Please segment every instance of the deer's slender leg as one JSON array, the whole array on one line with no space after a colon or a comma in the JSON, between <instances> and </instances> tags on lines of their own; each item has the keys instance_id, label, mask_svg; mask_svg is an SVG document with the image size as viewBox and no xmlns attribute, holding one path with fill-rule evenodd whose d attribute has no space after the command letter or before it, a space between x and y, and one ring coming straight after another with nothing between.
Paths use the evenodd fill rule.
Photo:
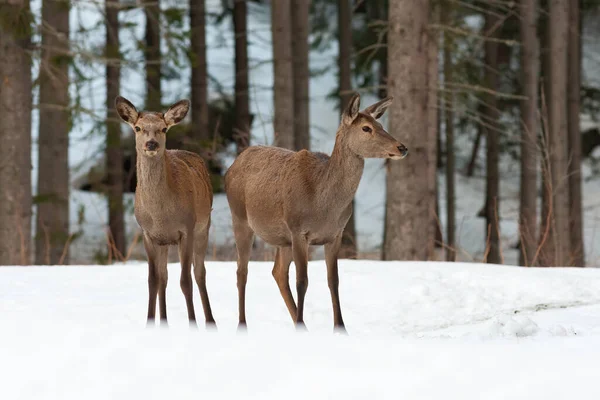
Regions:
<instances>
[{"instance_id":1,"label":"deer's slender leg","mask_svg":"<svg viewBox=\"0 0 600 400\"><path fill-rule=\"evenodd\" d=\"M252 230L246 221L241 221L234 216L233 221L233 225L234 233L238 255L237 272L237 281L239 305L239 327L243 329L246 325L245 306L245 293L247 278L248 266L254 234Z\"/></svg>"},{"instance_id":2,"label":"deer's slender leg","mask_svg":"<svg viewBox=\"0 0 600 400\"><path fill-rule=\"evenodd\" d=\"M275 262L272 272L272 274L279 288L281 294L293 321L296 322L297 314L297 309L289 284L289 268L293 258L291 247L278 247L276 255Z\"/></svg>"},{"instance_id":3,"label":"deer's slender leg","mask_svg":"<svg viewBox=\"0 0 600 400\"><path fill-rule=\"evenodd\" d=\"M342 316L340 304L338 286L339 286L338 263L338 254L340 249L342 234L340 234L333 242L325 244L325 254L327 269L327 273L328 285L330 290L332 302L334 322L334 329L342 331L345 331L345 328Z\"/></svg>"},{"instance_id":4,"label":"deer's slender leg","mask_svg":"<svg viewBox=\"0 0 600 400\"><path fill-rule=\"evenodd\" d=\"M196 232L196 236L194 242L194 275L198 286L204 312L206 324L215 326L215 321L213 317L206 285L206 270L204 261L208 244L208 235L210 224L203 229Z\"/></svg>"},{"instance_id":5,"label":"deer's slender leg","mask_svg":"<svg viewBox=\"0 0 600 400\"><path fill-rule=\"evenodd\" d=\"M163 287L166 288L167 273L166 271L167 265L168 247L158 245L151 240L147 235L144 235L144 244L148 258L149 272L148 279L149 295L147 320L149 324L155 320L157 295L160 297L160 293ZM161 320L166 321L166 305L162 305L165 301L164 296L160 298L160 312Z\"/></svg>"},{"instance_id":6,"label":"deer's slender leg","mask_svg":"<svg viewBox=\"0 0 600 400\"><path fill-rule=\"evenodd\" d=\"M147 324L149 325L155 322L156 306L156 301L158 293L158 282L157 259L157 251L156 247L146 235L144 235L143 240L148 259L148 291L149 295L148 300L148 305Z\"/></svg>"},{"instance_id":7,"label":"deer's slender leg","mask_svg":"<svg viewBox=\"0 0 600 400\"><path fill-rule=\"evenodd\" d=\"M308 256L308 244L306 238L300 235L295 235L292 239L292 245L293 259L295 264L296 270L297 307L296 324L297 328L305 328L303 317L304 301L308 285L308 274L307 270Z\"/></svg>"},{"instance_id":8,"label":"deer's slender leg","mask_svg":"<svg viewBox=\"0 0 600 400\"><path fill-rule=\"evenodd\" d=\"M193 300L193 285L191 275L191 269L192 259L194 252L194 233L191 229L185 236L181 238L179 245L179 255L181 266L180 286L185 298L189 321L192 323L196 321Z\"/></svg>"},{"instance_id":9,"label":"deer's slender leg","mask_svg":"<svg viewBox=\"0 0 600 400\"><path fill-rule=\"evenodd\" d=\"M168 280L168 272L167 268L168 256L168 246L157 246L157 265L158 287L159 308L160 312L160 321L161 325L167 325L166 293L166 289Z\"/></svg>"}]
</instances>

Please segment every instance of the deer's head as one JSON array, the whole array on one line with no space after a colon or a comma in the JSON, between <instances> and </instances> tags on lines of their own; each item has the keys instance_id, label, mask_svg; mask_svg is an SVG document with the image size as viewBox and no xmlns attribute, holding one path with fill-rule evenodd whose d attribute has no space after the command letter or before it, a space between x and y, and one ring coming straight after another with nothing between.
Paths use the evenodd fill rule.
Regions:
<instances>
[{"instance_id":1,"label":"deer's head","mask_svg":"<svg viewBox=\"0 0 600 400\"><path fill-rule=\"evenodd\" d=\"M132 127L134 131L137 153L147 157L155 157L164 153L166 140L166 134L169 129L183 120L189 109L191 103L187 100L181 100L172 105L164 114L157 112L138 112L134 105L124 97L118 96L115 101L115 105L117 112L122 120Z\"/></svg>"},{"instance_id":2,"label":"deer's head","mask_svg":"<svg viewBox=\"0 0 600 400\"><path fill-rule=\"evenodd\" d=\"M366 108L362 111L359 111L360 103L360 98L359 94L354 94L343 113L341 123L341 134L344 135L344 140L352 152L361 157L366 158L379 158L402 159L409 153L407 147L389 134L377 120L383 115L393 100L393 97L388 97Z\"/></svg>"}]
</instances>

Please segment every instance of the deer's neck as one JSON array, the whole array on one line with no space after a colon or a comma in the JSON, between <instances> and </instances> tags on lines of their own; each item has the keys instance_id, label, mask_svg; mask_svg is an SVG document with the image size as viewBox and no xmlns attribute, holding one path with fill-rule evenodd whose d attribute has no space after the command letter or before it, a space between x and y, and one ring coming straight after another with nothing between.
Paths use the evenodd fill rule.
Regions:
<instances>
[{"instance_id":1,"label":"deer's neck","mask_svg":"<svg viewBox=\"0 0 600 400\"><path fill-rule=\"evenodd\" d=\"M357 190L364 168L364 159L351 151L346 142L345 137L341 132L336 133L336 142L330 158L327 164L323 181L324 185L322 189L325 194L329 197L334 197L337 203L345 206L351 203Z\"/></svg>"},{"instance_id":2,"label":"deer's neck","mask_svg":"<svg viewBox=\"0 0 600 400\"><path fill-rule=\"evenodd\" d=\"M143 194L148 193L147 199L151 199L159 197L169 193L168 168L168 153L165 151L161 157L154 157L150 158L143 155L138 152L137 157L136 169L137 169L137 190Z\"/></svg>"}]
</instances>

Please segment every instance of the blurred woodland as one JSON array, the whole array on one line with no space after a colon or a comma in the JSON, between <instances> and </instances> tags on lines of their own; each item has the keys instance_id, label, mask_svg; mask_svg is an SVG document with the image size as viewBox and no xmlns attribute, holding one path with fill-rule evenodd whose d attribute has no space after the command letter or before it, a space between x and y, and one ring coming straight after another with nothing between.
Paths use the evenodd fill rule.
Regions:
<instances>
[{"instance_id":1,"label":"blurred woodland","mask_svg":"<svg viewBox=\"0 0 600 400\"><path fill-rule=\"evenodd\" d=\"M208 163L216 196L222 195L222 176L235 156L252 144L268 144L294 149L322 150L315 145L321 122L310 110L316 100L330 104L329 125L337 126L341 110L355 91L374 99L394 96L386 124L389 132L409 147L410 155L400 162L386 162L381 246L367 253L356 246L361 233L352 217L345 231L343 256L405 260L456 259L465 257L458 242L457 202L469 195L462 189L475 178L482 178L483 201L467 211L479 220L483 234L476 237L484 249L475 261L506 264L505 251L516 254L515 264L529 266L597 266L586 258L586 247L594 243L595 221L584 216L596 210L594 184L600 167L600 67L600 0L191 0L187 2L171 0L0 0L0 265L71 264L71 247L86 238L84 210L73 210L73 192L94 192L106 199L100 249L85 261L110 263L129 259L140 239L131 223L132 208L127 196L136 190L135 151L132 132L115 116L114 101L118 94L134 99L141 110L162 111L179 98L191 99L190 117L169 132L166 146L198 152ZM311 81L331 75L334 89L318 97L311 93ZM514 224L502 224L509 219L502 202L509 197L514 203ZM78 156L82 142L95 145L93 155ZM223 50L225 62L208 57L210 48ZM259 81L252 74L264 67L272 71ZM511 243L502 240L506 228L515 231ZM265 96L269 96L272 108L260 108ZM516 191L504 190L507 181L514 180ZM325 59L315 67L311 61L321 56ZM223 70L230 79L208 71Z\"/></svg>"}]
</instances>

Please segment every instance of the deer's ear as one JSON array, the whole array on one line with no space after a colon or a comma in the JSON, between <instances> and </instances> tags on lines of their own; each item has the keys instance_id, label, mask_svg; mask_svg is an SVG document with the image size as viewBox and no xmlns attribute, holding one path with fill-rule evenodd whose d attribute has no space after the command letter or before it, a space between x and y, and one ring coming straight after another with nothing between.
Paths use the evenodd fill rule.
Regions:
<instances>
[{"instance_id":1,"label":"deer's ear","mask_svg":"<svg viewBox=\"0 0 600 400\"><path fill-rule=\"evenodd\" d=\"M390 96L366 108L363 112L370 115L375 119L381 118L384 114L393 101L393 97Z\"/></svg>"},{"instance_id":2,"label":"deer's ear","mask_svg":"<svg viewBox=\"0 0 600 400\"><path fill-rule=\"evenodd\" d=\"M132 126L137 122L138 118L138 112L134 105L130 101L125 98L121 96L117 96L115 100L115 107L118 114L122 120Z\"/></svg>"},{"instance_id":3,"label":"deer's ear","mask_svg":"<svg viewBox=\"0 0 600 400\"><path fill-rule=\"evenodd\" d=\"M190 102L184 99L179 101L171 106L164 115L164 119L166 123L168 128L181 122L185 117L190 107Z\"/></svg>"},{"instance_id":4,"label":"deer's ear","mask_svg":"<svg viewBox=\"0 0 600 400\"><path fill-rule=\"evenodd\" d=\"M359 113L360 101L360 95L356 92L351 98L346 108L343 113L342 118L342 122L346 125L350 125L355 120Z\"/></svg>"}]
</instances>

